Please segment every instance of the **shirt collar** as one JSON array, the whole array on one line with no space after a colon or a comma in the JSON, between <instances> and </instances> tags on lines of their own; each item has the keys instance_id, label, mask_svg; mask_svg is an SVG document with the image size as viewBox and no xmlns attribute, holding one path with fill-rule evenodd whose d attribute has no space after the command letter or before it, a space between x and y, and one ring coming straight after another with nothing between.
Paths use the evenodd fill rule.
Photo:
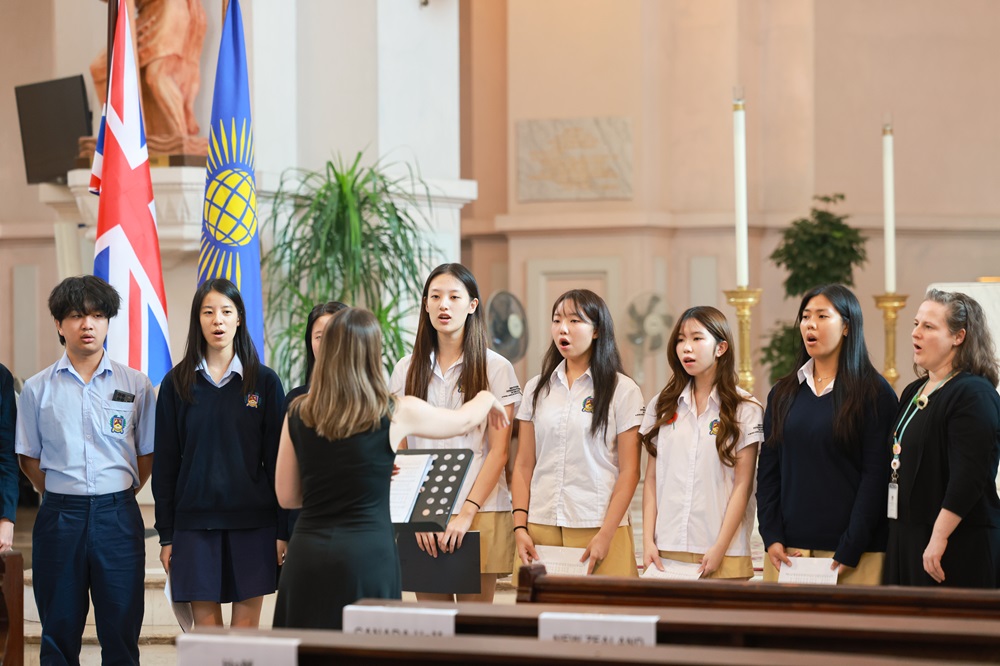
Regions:
<instances>
[{"instance_id":1,"label":"shirt collar","mask_svg":"<svg viewBox=\"0 0 1000 666\"><path fill-rule=\"evenodd\" d=\"M695 411L694 390L694 380L690 379L684 389L678 397L678 411L682 411L682 404L685 411ZM720 403L717 384L712 390L709 397L710 406L714 406L718 410Z\"/></svg>"},{"instance_id":2,"label":"shirt collar","mask_svg":"<svg viewBox=\"0 0 1000 666\"><path fill-rule=\"evenodd\" d=\"M64 350L63 354L57 363L55 368L55 372L68 371L82 381L82 378L77 371L68 357L68 353ZM102 357L97 368L91 378L101 375L106 372L113 374L113 367L107 350L102 351Z\"/></svg>"},{"instance_id":3,"label":"shirt collar","mask_svg":"<svg viewBox=\"0 0 1000 666\"><path fill-rule=\"evenodd\" d=\"M568 387L569 383L568 382L566 370L567 366L567 360L563 359L556 368L553 374L554 374L563 385ZM585 371L577 380L587 377L593 383L591 368L589 365Z\"/></svg>"},{"instance_id":4,"label":"shirt collar","mask_svg":"<svg viewBox=\"0 0 1000 666\"><path fill-rule=\"evenodd\" d=\"M244 368L238 355L234 354L233 358L222 377L220 382L225 380L229 375L234 373L239 375L242 379L243 376ZM196 370L202 370L206 375L210 376L206 360L203 356Z\"/></svg>"},{"instance_id":5,"label":"shirt collar","mask_svg":"<svg viewBox=\"0 0 1000 666\"><path fill-rule=\"evenodd\" d=\"M814 361L811 357L800 368L797 373L797 377L800 385L804 382L808 385L814 394L818 396L826 395L828 393L832 392L835 379L831 380L829 384L824 389L822 393L818 392L814 380Z\"/></svg>"},{"instance_id":6,"label":"shirt collar","mask_svg":"<svg viewBox=\"0 0 1000 666\"><path fill-rule=\"evenodd\" d=\"M814 360L810 357L803 366L801 366L797 372L798 380L800 384L809 380L813 376Z\"/></svg>"},{"instance_id":7,"label":"shirt collar","mask_svg":"<svg viewBox=\"0 0 1000 666\"><path fill-rule=\"evenodd\" d=\"M432 372L443 379L444 377L444 371L441 369L436 356L436 352L431 351L430 357L430 361L432 368ZM460 368L464 360L464 352L449 369L450 372L454 369Z\"/></svg>"}]
</instances>

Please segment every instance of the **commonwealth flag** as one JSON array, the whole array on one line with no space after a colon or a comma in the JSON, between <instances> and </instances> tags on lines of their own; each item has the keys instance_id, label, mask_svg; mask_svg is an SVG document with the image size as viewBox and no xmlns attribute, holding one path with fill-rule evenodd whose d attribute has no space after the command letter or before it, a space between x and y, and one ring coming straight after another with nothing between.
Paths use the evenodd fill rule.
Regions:
<instances>
[{"instance_id":1,"label":"commonwealth flag","mask_svg":"<svg viewBox=\"0 0 1000 666\"><path fill-rule=\"evenodd\" d=\"M245 305L248 330L260 357L264 359L262 292L260 270L260 253L254 172L254 148L246 58L241 12L238 0L230 0L224 21L216 74L212 109L198 274L198 285L209 279L221 277L231 280L239 289Z\"/></svg>"}]
</instances>

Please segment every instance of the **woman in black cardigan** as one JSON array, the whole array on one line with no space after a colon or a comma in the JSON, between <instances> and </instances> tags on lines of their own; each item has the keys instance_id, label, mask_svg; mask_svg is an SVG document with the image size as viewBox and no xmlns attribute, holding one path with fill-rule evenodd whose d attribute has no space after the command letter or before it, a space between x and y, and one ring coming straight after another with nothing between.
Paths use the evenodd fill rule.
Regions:
<instances>
[{"instance_id":1,"label":"woman in black cardigan","mask_svg":"<svg viewBox=\"0 0 1000 666\"><path fill-rule=\"evenodd\" d=\"M904 389L894 430L889 508L890 528L885 580L889 584L966 587L996 587L1000 577L1000 503L995 484L1000 454L1000 397L996 392L1000 371L993 342L981 305L965 294L930 290L918 310L912 335L915 368L921 377ZM896 507L891 496L898 492Z\"/></svg>"}]
</instances>

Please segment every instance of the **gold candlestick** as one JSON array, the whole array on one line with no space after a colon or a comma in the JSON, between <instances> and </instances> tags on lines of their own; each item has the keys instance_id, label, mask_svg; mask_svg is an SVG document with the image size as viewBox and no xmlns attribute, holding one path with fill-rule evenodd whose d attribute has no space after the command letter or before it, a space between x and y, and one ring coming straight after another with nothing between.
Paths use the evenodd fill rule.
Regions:
<instances>
[{"instance_id":1,"label":"gold candlestick","mask_svg":"<svg viewBox=\"0 0 1000 666\"><path fill-rule=\"evenodd\" d=\"M762 291L761 289L750 289L744 286L733 290L723 290L728 304L736 308L738 325L739 362L738 366L739 384L745 390L753 394L754 382L753 368L751 352L751 308L759 302Z\"/></svg>"},{"instance_id":2,"label":"gold candlestick","mask_svg":"<svg viewBox=\"0 0 1000 666\"><path fill-rule=\"evenodd\" d=\"M894 389L899 376L896 366L896 333L898 313L905 306L908 296L892 293L874 296L877 307L883 311L885 330L885 358L883 376Z\"/></svg>"}]
</instances>

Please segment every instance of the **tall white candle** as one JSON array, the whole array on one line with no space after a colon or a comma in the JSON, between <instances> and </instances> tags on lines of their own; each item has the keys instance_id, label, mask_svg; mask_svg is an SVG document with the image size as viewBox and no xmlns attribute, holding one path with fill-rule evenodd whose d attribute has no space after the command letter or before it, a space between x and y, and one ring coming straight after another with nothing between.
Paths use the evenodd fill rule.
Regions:
<instances>
[{"instance_id":1,"label":"tall white candle","mask_svg":"<svg viewBox=\"0 0 1000 666\"><path fill-rule=\"evenodd\" d=\"M894 173L893 138L893 132L891 124L884 124L883 129L883 179L884 213L885 282L885 293L895 293L896 287L895 216Z\"/></svg>"},{"instance_id":2,"label":"tall white candle","mask_svg":"<svg viewBox=\"0 0 1000 666\"><path fill-rule=\"evenodd\" d=\"M742 98L735 98L733 104L734 152L734 176L735 194L734 198L735 212L736 266L737 287L745 288L749 286L748 226L747 179L746 154L746 134L744 102Z\"/></svg>"}]
</instances>

